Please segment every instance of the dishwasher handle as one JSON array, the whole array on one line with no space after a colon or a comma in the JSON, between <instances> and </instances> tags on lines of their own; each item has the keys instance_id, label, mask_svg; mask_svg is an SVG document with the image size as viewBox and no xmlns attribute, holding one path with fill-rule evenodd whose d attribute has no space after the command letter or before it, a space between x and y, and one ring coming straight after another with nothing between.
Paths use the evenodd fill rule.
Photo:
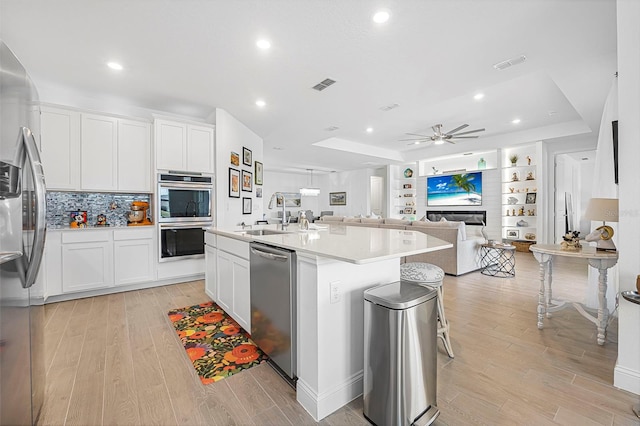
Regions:
<instances>
[{"instance_id":1,"label":"dishwasher handle","mask_svg":"<svg viewBox=\"0 0 640 426\"><path fill-rule=\"evenodd\" d=\"M251 252L264 258L271 260L276 260L285 262L288 260L288 256L284 255L280 255L263 251L255 248L254 247L250 247Z\"/></svg>"}]
</instances>

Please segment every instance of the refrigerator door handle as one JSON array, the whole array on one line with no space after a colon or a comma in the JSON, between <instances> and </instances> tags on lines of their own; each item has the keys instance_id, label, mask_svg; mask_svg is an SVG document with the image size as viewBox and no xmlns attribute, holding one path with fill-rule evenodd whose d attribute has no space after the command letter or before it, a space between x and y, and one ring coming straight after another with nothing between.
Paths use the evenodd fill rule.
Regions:
<instances>
[{"instance_id":1,"label":"refrigerator door handle","mask_svg":"<svg viewBox=\"0 0 640 426\"><path fill-rule=\"evenodd\" d=\"M22 126L21 130L24 149L26 154L25 165L28 164L33 176L35 199L36 203L35 208L35 230L33 243L30 257L26 271L26 276L22 286L27 289L34 284L43 258L46 233L46 189L43 168L35 139L30 129Z\"/></svg>"}]
</instances>

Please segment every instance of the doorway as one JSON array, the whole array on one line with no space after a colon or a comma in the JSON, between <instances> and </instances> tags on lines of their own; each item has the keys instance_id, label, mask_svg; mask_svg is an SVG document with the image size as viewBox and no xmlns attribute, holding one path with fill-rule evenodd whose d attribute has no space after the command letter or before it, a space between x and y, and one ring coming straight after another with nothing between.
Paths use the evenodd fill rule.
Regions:
<instances>
[{"instance_id":1,"label":"doorway","mask_svg":"<svg viewBox=\"0 0 640 426\"><path fill-rule=\"evenodd\" d=\"M378 176L370 176L370 198L371 212L379 216L385 216L383 210L384 190L384 181L382 177Z\"/></svg>"}]
</instances>

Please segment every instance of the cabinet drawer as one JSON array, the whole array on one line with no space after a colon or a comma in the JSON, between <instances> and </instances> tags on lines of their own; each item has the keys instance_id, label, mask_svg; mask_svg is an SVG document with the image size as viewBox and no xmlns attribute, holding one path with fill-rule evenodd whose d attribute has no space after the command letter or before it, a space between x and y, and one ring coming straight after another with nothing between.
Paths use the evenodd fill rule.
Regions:
<instances>
[{"instance_id":1,"label":"cabinet drawer","mask_svg":"<svg viewBox=\"0 0 640 426\"><path fill-rule=\"evenodd\" d=\"M217 238L217 248L240 257L244 259L249 260L249 243L247 242L234 239L218 235Z\"/></svg>"},{"instance_id":2,"label":"cabinet drawer","mask_svg":"<svg viewBox=\"0 0 640 426\"><path fill-rule=\"evenodd\" d=\"M135 227L130 228L132 229L124 229L114 230L114 240L117 241L129 240L146 239L152 239L154 234L154 226L150 226L145 228Z\"/></svg>"},{"instance_id":3,"label":"cabinet drawer","mask_svg":"<svg viewBox=\"0 0 640 426\"><path fill-rule=\"evenodd\" d=\"M93 230L80 229L76 230L68 231L62 233L62 244L73 243L100 242L107 242L111 241L111 230Z\"/></svg>"}]
</instances>

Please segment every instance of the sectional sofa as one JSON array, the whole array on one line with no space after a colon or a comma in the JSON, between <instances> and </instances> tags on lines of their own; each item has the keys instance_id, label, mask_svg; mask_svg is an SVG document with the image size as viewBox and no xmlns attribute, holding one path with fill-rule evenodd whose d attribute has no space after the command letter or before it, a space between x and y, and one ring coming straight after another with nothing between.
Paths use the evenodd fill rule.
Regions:
<instances>
[{"instance_id":1,"label":"sectional sofa","mask_svg":"<svg viewBox=\"0 0 640 426\"><path fill-rule=\"evenodd\" d=\"M481 234L481 226L467 225L462 221L413 221L397 219L353 218L338 216L324 216L319 219L326 224L350 226L359 226L409 230L422 232L453 244L453 248L404 257L403 262L425 262L434 264L442 268L446 274L458 276L459 275L478 270L480 266L480 247L485 241Z\"/></svg>"}]
</instances>

